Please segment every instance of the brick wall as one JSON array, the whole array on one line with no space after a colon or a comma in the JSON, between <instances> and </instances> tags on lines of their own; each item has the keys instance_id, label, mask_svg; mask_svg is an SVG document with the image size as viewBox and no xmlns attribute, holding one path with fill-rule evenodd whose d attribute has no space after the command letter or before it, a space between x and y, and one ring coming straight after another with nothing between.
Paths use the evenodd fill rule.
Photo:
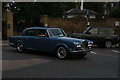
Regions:
<instances>
[{"instance_id":1,"label":"brick wall","mask_svg":"<svg viewBox=\"0 0 120 80\"><path fill-rule=\"evenodd\" d=\"M46 21L42 18L43 21L40 21L44 23L44 21L47 22L49 28L50 27L55 27L62 28L65 32L69 33L76 32L81 32L87 27L86 22L86 20L84 19L68 19L58 18L48 17L47 15L47 19L45 18L47 21ZM115 24L116 19L112 18L107 18L109 19L97 20L90 20L90 24L91 26L100 27L110 27L115 28L114 24ZM118 26L117 31L120 35L120 27L119 28Z\"/></svg>"},{"instance_id":2,"label":"brick wall","mask_svg":"<svg viewBox=\"0 0 120 80\"><path fill-rule=\"evenodd\" d=\"M83 27L87 26L84 18L83 20L77 19L67 19L57 18L53 18L49 17L48 19L48 23L49 27L54 27L63 28L61 29L65 30L65 32L69 33L76 32L80 32L85 28Z\"/></svg>"},{"instance_id":3,"label":"brick wall","mask_svg":"<svg viewBox=\"0 0 120 80\"><path fill-rule=\"evenodd\" d=\"M109 19L97 20L92 20L91 23L92 26L96 26L101 27L101 26L106 27L116 27L114 26L116 19L112 18L107 18Z\"/></svg>"}]
</instances>

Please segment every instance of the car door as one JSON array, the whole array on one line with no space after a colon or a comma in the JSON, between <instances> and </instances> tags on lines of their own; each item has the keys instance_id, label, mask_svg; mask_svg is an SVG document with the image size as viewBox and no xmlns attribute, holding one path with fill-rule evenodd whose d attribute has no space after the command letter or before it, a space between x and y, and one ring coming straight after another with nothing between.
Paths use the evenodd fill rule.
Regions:
<instances>
[{"instance_id":1,"label":"car door","mask_svg":"<svg viewBox=\"0 0 120 80\"><path fill-rule=\"evenodd\" d=\"M36 49L36 44L35 37L36 39L37 30L35 29L29 29L26 34L26 36L24 36L24 40L25 46L29 49Z\"/></svg>"},{"instance_id":2,"label":"car door","mask_svg":"<svg viewBox=\"0 0 120 80\"><path fill-rule=\"evenodd\" d=\"M98 35L96 36L98 40L98 43L103 43L104 45L104 43L107 39L111 39L113 37L110 37L114 34L114 30L111 28L106 28L100 27L98 33Z\"/></svg>"},{"instance_id":3,"label":"car door","mask_svg":"<svg viewBox=\"0 0 120 80\"><path fill-rule=\"evenodd\" d=\"M54 40L49 37L48 36L47 31L43 29L38 29L38 31L37 36L34 37L35 41L35 48L38 50L42 51L51 52L53 50L54 44ZM41 34L42 32L42 36ZM44 35L46 36L43 36Z\"/></svg>"},{"instance_id":4,"label":"car door","mask_svg":"<svg viewBox=\"0 0 120 80\"><path fill-rule=\"evenodd\" d=\"M84 38L90 40L94 41L95 43L97 40L97 38L96 37L98 33L98 29L97 28L94 28L90 29L85 35L84 33Z\"/></svg>"}]
</instances>

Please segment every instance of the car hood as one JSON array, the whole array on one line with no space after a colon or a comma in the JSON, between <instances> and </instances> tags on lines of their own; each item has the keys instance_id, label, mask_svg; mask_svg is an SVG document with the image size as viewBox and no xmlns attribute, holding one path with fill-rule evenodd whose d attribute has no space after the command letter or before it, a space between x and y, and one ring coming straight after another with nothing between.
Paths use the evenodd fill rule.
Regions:
<instances>
[{"instance_id":1,"label":"car hood","mask_svg":"<svg viewBox=\"0 0 120 80\"><path fill-rule=\"evenodd\" d=\"M80 39L67 37L60 37L57 39L61 40L73 42L80 42L87 41L93 43L91 40L84 39Z\"/></svg>"}]
</instances>

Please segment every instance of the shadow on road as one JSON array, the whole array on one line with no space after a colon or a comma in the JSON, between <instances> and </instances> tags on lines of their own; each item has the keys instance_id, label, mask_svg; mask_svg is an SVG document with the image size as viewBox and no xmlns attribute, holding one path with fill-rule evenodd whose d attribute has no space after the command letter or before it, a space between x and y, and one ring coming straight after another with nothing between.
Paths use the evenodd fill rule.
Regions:
<instances>
[{"instance_id":1,"label":"shadow on road","mask_svg":"<svg viewBox=\"0 0 120 80\"><path fill-rule=\"evenodd\" d=\"M66 60L72 60L70 59L75 60L80 59L83 60L87 58L85 57L80 57L80 55L70 55L69 58L65 59L61 59L57 58L57 57L54 53L50 53L41 51L29 50L28 50L23 53L33 55L37 56L40 56L53 59ZM18 53L17 50L16 52Z\"/></svg>"},{"instance_id":2,"label":"shadow on road","mask_svg":"<svg viewBox=\"0 0 120 80\"><path fill-rule=\"evenodd\" d=\"M14 48L4 46L2 50L4 50L2 52L3 56L2 54L4 60L5 59L17 59L15 60L20 59L26 59L30 58L28 59L33 58L39 58L53 60L85 60L86 58L87 57L82 57L81 59L80 55L70 55L70 57L66 59L61 59L57 58L57 56L53 53L44 52L40 51L30 50L26 50L26 51L21 53L16 51L16 49Z\"/></svg>"}]
</instances>

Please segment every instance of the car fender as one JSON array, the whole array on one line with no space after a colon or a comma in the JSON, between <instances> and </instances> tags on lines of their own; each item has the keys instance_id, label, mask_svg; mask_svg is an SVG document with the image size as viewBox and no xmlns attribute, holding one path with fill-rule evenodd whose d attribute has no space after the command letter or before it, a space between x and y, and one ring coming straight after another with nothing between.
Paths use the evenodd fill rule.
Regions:
<instances>
[{"instance_id":1,"label":"car fender","mask_svg":"<svg viewBox=\"0 0 120 80\"><path fill-rule=\"evenodd\" d=\"M104 38L107 40L111 40L113 38L109 37Z\"/></svg>"},{"instance_id":2,"label":"car fender","mask_svg":"<svg viewBox=\"0 0 120 80\"><path fill-rule=\"evenodd\" d=\"M107 41L111 41L113 44L113 39L110 37L106 37L104 43Z\"/></svg>"},{"instance_id":3,"label":"car fender","mask_svg":"<svg viewBox=\"0 0 120 80\"><path fill-rule=\"evenodd\" d=\"M16 47L17 45L17 43L22 43L24 45L23 41L22 40L18 40L16 43Z\"/></svg>"},{"instance_id":4,"label":"car fender","mask_svg":"<svg viewBox=\"0 0 120 80\"><path fill-rule=\"evenodd\" d=\"M62 43L58 43L55 48L55 51L59 46L63 46L68 50L69 50L68 46L66 44Z\"/></svg>"}]
</instances>

